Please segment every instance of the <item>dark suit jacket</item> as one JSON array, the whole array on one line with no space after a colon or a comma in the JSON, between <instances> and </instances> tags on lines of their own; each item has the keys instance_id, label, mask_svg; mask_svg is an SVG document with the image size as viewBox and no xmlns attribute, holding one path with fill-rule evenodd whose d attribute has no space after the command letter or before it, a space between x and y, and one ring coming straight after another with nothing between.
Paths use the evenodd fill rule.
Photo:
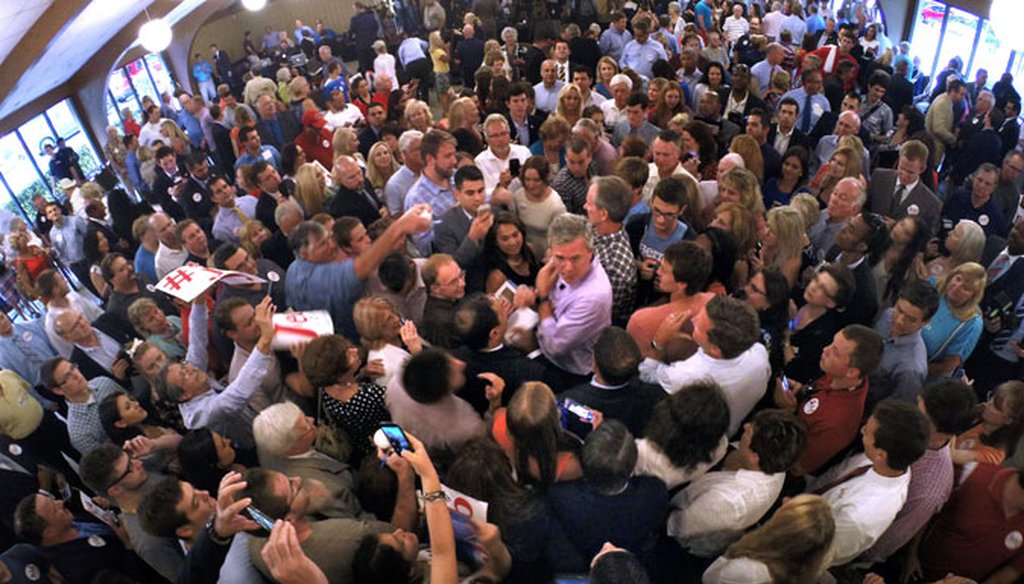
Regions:
<instances>
[{"instance_id":1,"label":"dark suit jacket","mask_svg":"<svg viewBox=\"0 0 1024 584\"><path fill-rule=\"evenodd\" d=\"M484 241L475 242L467 236L472 222L460 205L456 206L443 214L440 221L434 228L435 235L433 242L434 250L439 253L445 253L453 256L462 269L466 271L466 287L468 291L478 291L483 289L486 278L486 267L483 256Z\"/></svg>"},{"instance_id":2,"label":"dark suit jacket","mask_svg":"<svg viewBox=\"0 0 1024 584\"><path fill-rule=\"evenodd\" d=\"M261 118L257 119L256 124L257 130L264 145L271 145L281 151L286 144L294 141L301 131L301 126L289 108L284 111L277 113L276 119L280 125L281 131L283 135L283 143L278 139L275 134L270 128L272 122L265 121Z\"/></svg>"},{"instance_id":3,"label":"dark suit jacket","mask_svg":"<svg viewBox=\"0 0 1024 584\"><path fill-rule=\"evenodd\" d=\"M359 150L365 159L369 160L369 152L373 145L380 140L378 133L369 125L358 134L359 146Z\"/></svg>"},{"instance_id":4,"label":"dark suit jacket","mask_svg":"<svg viewBox=\"0 0 1024 584\"><path fill-rule=\"evenodd\" d=\"M891 108L895 116L899 115L905 106L912 104L914 95L914 88L912 83L902 76L897 75L893 75L890 80L886 93L883 99Z\"/></svg>"},{"instance_id":5,"label":"dark suit jacket","mask_svg":"<svg viewBox=\"0 0 1024 584\"><path fill-rule=\"evenodd\" d=\"M1003 157L1011 150L1016 147L1019 140L1020 123L1015 119L1006 121L998 132L1002 142L1002 147L1000 156Z\"/></svg>"},{"instance_id":6,"label":"dark suit jacket","mask_svg":"<svg viewBox=\"0 0 1024 584\"><path fill-rule=\"evenodd\" d=\"M177 221L185 220L186 215L184 210L179 203L174 200L170 193L175 184L174 180L169 176L166 173L160 166L155 167L155 179L152 186L152 203L159 204L165 213L166 213Z\"/></svg>"},{"instance_id":7,"label":"dark suit jacket","mask_svg":"<svg viewBox=\"0 0 1024 584\"><path fill-rule=\"evenodd\" d=\"M131 389L130 380L121 381L116 379L110 371L95 361L76 345L70 357L69 361L78 366L81 373L87 380L100 376L110 377L122 385L127 390ZM93 329L108 336L122 346L134 337L133 332L129 329L124 328L123 324L116 316L109 314L103 314L92 323Z\"/></svg>"},{"instance_id":8,"label":"dark suit jacket","mask_svg":"<svg viewBox=\"0 0 1024 584\"><path fill-rule=\"evenodd\" d=\"M866 257L857 267L852 270L855 280L856 288L852 298L845 308L838 313L838 318L842 327L851 324L860 324L865 326L872 327L879 308L876 283L872 268ZM834 262L838 261L841 252L837 246L833 246L825 257Z\"/></svg>"},{"instance_id":9,"label":"dark suit jacket","mask_svg":"<svg viewBox=\"0 0 1024 584\"><path fill-rule=\"evenodd\" d=\"M898 220L910 214L911 206L916 206L919 215L931 229L933 233L937 232L942 202L921 181L897 209L895 213L890 213L890 208L893 201L893 197L896 186L897 174L895 170L878 168L872 174L868 189L868 209L873 212L888 216Z\"/></svg>"},{"instance_id":10,"label":"dark suit jacket","mask_svg":"<svg viewBox=\"0 0 1024 584\"><path fill-rule=\"evenodd\" d=\"M1012 300L1018 300L1024 292L1024 260L1017 259L1007 272L987 285L981 304L982 309L989 304L999 292L1004 292Z\"/></svg>"},{"instance_id":11,"label":"dark suit jacket","mask_svg":"<svg viewBox=\"0 0 1024 584\"><path fill-rule=\"evenodd\" d=\"M558 396L573 399L583 405L602 412L605 420L614 419L623 423L636 438L642 437L653 408L668 395L660 386L642 382L639 378L634 377L623 387L616 389L608 389L595 386L593 382L575 387ZM590 425L582 422L570 413L568 417L568 429L582 438L586 437L592 429Z\"/></svg>"},{"instance_id":12,"label":"dark suit jacket","mask_svg":"<svg viewBox=\"0 0 1024 584\"><path fill-rule=\"evenodd\" d=\"M218 79L222 83L228 83L231 76L232 64L230 57L224 50L218 50L218 51L214 59L214 65Z\"/></svg>"},{"instance_id":13,"label":"dark suit jacket","mask_svg":"<svg viewBox=\"0 0 1024 584\"><path fill-rule=\"evenodd\" d=\"M529 132L529 139L531 143L535 142L540 139L539 133L539 129L544 120L544 116L536 115L527 115L527 124ZM519 144L518 132L515 124L512 120L510 115L506 114L510 129L510 137L513 144Z\"/></svg>"},{"instance_id":14,"label":"dark suit jacket","mask_svg":"<svg viewBox=\"0 0 1024 584\"><path fill-rule=\"evenodd\" d=\"M265 192L261 192L258 197L255 213L257 219L272 233L278 233L279 229L274 219L274 215L277 205L277 201L274 196Z\"/></svg>"},{"instance_id":15,"label":"dark suit jacket","mask_svg":"<svg viewBox=\"0 0 1024 584\"><path fill-rule=\"evenodd\" d=\"M208 234L212 234L212 216L215 205L211 199L210 189L191 176L182 191L181 204L187 216L197 221Z\"/></svg>"},{"instance_id":16,"label":"dark suit jacket","mask_svg":"<svg viewBox=\"0 0 1024 584\"><path fill-rule=\"evenodd\" d=\"M261 250L265 258L272 261L285 270L286 270L294 260L294 256L288 244L286 236L282 232L278 231L273 233L269 239L262 244Z\"/></svg>"},{"instance_id":17,"label":"dark suit jacket","mask_svg":"<svg viewBox=\"0 0 1024 584\"><path fill-rule=\"evenodd\" d=\"M465 375L466 383L458 395L470 403L481 415L487 411L489 405L484 392L486 382L477 378L478 373L489 372L498 375L507 385L502 397L503 404L507 405L515 391L526 381L540 381L544 379L545 367L538 362L527 358L515 349L505 346L492 352L477 351L463 345L451 352L454 356L466 363Z\"/></svg>"},{"instance_id":18,"label":"dark suit jacket","mask_svg":"<svg viewBox=\"0 0 1024 584\"><path fill-rule=\"evenodd\" d=\"M424 308L421 331L424 331L423 337L431 344L439 348L453 349L462 344L454 331L454 319L457 302L438 298L433 296L428 296Z\"/></svg>"},{"instance_id":19,"label":"dark suit jacket","mask_svg":"<svg viewBox=\"0 0 1024 584\"><path fill-rule=\"evenodd\" d=\"M763 160L764 180L778 177L781 171L782 157L775 149L772 143L767 141L761 145L761 149Z\"/></svg>"},{"instance_id":20,"label":"dark suit jacket","mask_svg":"<svg viewBox=\"0 0 1024 584\"><path fill-rule=\"evenodd\" d=\"M234 153L232 142L230 135L230 129L218 122L214 122L211 127L214 142L215 156L222 172L233 171L237 159Z\"/></svg>"},{"instance_id":21,"label":"dark suit jacket","mask_svg":"<svg viewBox=\"0 0 1024 584\"><path fill-rule=\"evenodd\" d=\"M329 203L327 210L333 217L351 216L356 217L366 226L380 218L380 211L381 205L369 183L364 180L363 191L354 191L339 185L336 193Z\"/></svg>"},{"instance_id":22,"label":"dark suit jacket","mask_svg":"<svg viewBox=\"0 0 1024 584\"><path fill-rule=\"evenodd\" d=\"M808 149L809 154L812 149L809 145L807 135L802 132L799 128L794 127L788 147L800 146ZM767 143L773 147L777 136L778 130L777 124L772 124L770 127L767 139Z\"/></svg>"}]
</instances>

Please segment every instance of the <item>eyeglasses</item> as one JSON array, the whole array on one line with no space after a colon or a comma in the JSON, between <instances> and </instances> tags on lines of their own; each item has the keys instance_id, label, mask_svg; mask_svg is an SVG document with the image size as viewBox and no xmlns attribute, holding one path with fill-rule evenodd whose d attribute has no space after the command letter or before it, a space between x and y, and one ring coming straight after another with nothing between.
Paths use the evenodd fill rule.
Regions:
<instances>
[{"instance_id":1,"label":"eyeglasses","mask_svg":"<svg viewBox=\"0 0 1024 584\"><path fill-rule=\"evenodd\" d=\"M75 371L79 370L79 365L73 362L69 362L70 368L64 378L59 384L61 386L65 385L71 378Z\"/></svg>"},{"instance_id":2,"label":"eyeglasses","mask_svg":"<svg viewBox=\"0 0 1024 584\"><path fill-rule=\"evenodd\" d=\"M678 219L678 211L671 212L667 212L660 210L656 207L652 207L652 213L655 217L665 219Z\"/></svg>"},{"instance_id":3,"label":"eyeglasses","mask_svg":"<svg viewBox=\"0 0 1024 584\"><path fill-rule=\"evenodd\" d=\"M121 474L107 486L107 490L108 489L116 485L127 477L131 473L133 466L134 457L131 453L127 451L123 451L128 459L125 471Z\"/></svg>"},{"instance_id":4,"label":"eyeglasses","mask_svg":"<svg viewBox=\"0 0 1024 584\"><path fill-rule=\"evenodd\" d=\"M446 286L452 286L456 285L460 281L465 279L466 274L465 270L461 270L458 276L451 280L441 285Z\"/></svg>"}]
</instances>

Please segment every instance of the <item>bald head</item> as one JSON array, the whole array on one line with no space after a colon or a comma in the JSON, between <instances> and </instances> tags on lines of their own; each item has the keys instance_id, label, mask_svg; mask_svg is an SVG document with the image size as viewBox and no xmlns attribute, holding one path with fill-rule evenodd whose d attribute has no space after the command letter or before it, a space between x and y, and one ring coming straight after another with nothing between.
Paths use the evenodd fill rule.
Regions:
<instances>
[{"instance_id":1,"label":"bald head","mask_svg":"<svg viewBox=\"0 0 1024 584\"><path fill-rule=\"evenodd\" d=\"M174 220L165 213L160 212L152 214L149 220L149 226L157 235L161 243L169 247L177 249L179 245L179 240L176 233Z\"/></svg>"},{"instance_id":2,"label":"bald head","mask_svg":"<svg viewBox=\"0 0 1024 584\"><path fill-rule=\"evenodd\" d=\"M851 111L844 111L839 116L835 130L835 134L840 137L847 136L855 136L859 133L861 122L859 115Z\"/></svg>"},{"instance_id":3,"label":"bald head","mask_svg":"<svg viewBox=\"0 0 1024 584\"><path fill-rule=\"evenodd\" d=\"M334 181L346 188L352 190L360 189L363 185L364 178L361 169L356 161L353 157L346 155L342 155L336 159L333 171Z\"/></svg>"}]
</instances>

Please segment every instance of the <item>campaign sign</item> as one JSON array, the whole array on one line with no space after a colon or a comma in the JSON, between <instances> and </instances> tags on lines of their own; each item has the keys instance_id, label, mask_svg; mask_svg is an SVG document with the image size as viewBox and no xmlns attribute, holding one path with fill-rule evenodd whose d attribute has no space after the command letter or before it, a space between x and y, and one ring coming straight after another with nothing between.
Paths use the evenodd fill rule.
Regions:
<instances>
[{"instance_id":1,"label":"campaign sign","mask_svg":"<svg viewBox=\"0 0 1024 584\"><path fill-rule=\"evenodd\" d=\"M321 336L334 334L334 325L329 312L321 310L314 311L282 313L273 315L273 321L275 329L275 334L272 344L272 350L287 350L297 344L304 343Z\"/></svg>"},{"instance_id":2,"label":"campaign sign","mask_svg":"<svg viewBox=\"0 0 1024 584\"><path fill-rule=\"evenodd\" d=\"M177 268L169 273L156 285L156 289L177 298L190 303L215 284L221 282L232 285L240 285L266 282L261 278L245 273L193 265L188 265Z\"/></svg>"}]
</instances>

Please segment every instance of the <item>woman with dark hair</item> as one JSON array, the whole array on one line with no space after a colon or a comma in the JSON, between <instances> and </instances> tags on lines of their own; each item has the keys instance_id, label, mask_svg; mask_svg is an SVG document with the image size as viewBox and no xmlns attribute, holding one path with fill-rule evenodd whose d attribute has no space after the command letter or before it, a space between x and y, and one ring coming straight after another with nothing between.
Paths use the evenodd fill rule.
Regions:
<instances>
[{"instance_id":1,"label":"woman with dark hair","mask_svg":"<svg viewBox=\"0 0 1024 584\"><path fill-rule=\"evenodd\" d=\"M388 95L387 102L387 121L391 122L402 123L404 119L405 109L405 104L408 100L408 97L403 89L395 89Z\"/></svg>"},{"instance_id":2,"label":"woman with dark hair","mask_svg":"<svg viewBox=\"0 0 1024 584\"><path fill-rule=\"evenodd\" d=\"M728 448L729 407L722 389L712 381L698 381L685 386L655 406L642 438L636 440L638 456L635 474L659 477L670 490L685 484L704 474L724 457Z\"/></svg>"},{"instance_id":3,"label":"woman with dark hair","mask_svg":"<svg viewBox=\"0 0 1024 584\"><path fill-rule=\"evenodd\" d=\"M709 227L694 240L712 255L712 270L708 280L706 291L721 295L731 293L731 288L734 270L737 259L737 245L732 235L724 229L717 227Z\"/></svg>"},{"instance_id":4,"label":"woman with dark hair","mask_svg":"<svg viewBox=\"0 0 1024 584\"><path fill-rule=\"evenodd\" d=\"M229 438L207 428L192 429L182 438L177 450L179 460L182 466L185 480L191 483L196 489L208 491L212 497L216 497L220 481L226 473L233 471L244 472L247 467L238 460L248 454L248 460L255 460L251 452L237 451Z\"/></svg>"},{"instance_id":5,"label":"woman with dark hair","mask_svg":"<svg viewBox=\"0 0 1024 584\"><path fill-rule=\"evenodd\" d=\"M986 403L978 405L977 420L976 425L956 438L952 445L952 456L954 464L963 465L972 462L981 462L991 464L1002 464L1005 459L1014 456L1020 439L1024 432L1024 381L1010 380L996 387L991 397Z\"/></svg>"},{"instance_id":6,"label":"woman with dark hair","mask_svg":"<svg viewBox=\"0 0 1024 584\"><path fill-rule=\"evenodd\" d=\"M361 112L364 118L367 116L369 106L372 100L370 93L370 89L368 81L363 76L359 75L352 78L350 89L351 101Z\"/></svg>"},{"instance_id":7,"label":"woman with dark hair","mask_svg":"<svg viewBox=\"0 0 1024 584\"><path fill-rule=\"evenodd\" d=\"M281 153L281 172L282 184L289 183L281 189L286 189L290 192L294 192L295 182L295 177L299 168L307 163L307 158L301 147L291 141L283 147ZM330 172L331 168L326 170Z\"/></svg>"},{"instance_id":8,"label":"woman with dark hair","mask_svg":"<svg viewBox=\"0 0 1024 584\"><path fill-rule=\"evenodd\" d=\"M487 521L497 525L513 559L513 567L505 582L534 582L547 579L559 568L559 562L565 559L558 547L564 540L550 513L546 511L543 500L534 493L516 482L511 463L500 446L489 438L480 438L466 444L451 465L446 476L446 485L477 499L488 502Z\"/></svg>"},{"instance_id":9,"label":"woman with dark hair","mask_svg":"<svg viewBox=\"0 0 1024 584\"><path fill-rule=\"evenodd\" d=\"M684 127L682 135L682 149L684 153L697 153L700 161L698 171L700 180L715 180L717 175L718 155L718 147L710 127L705 123L694 120Z\"/></svg>"},{"instance_id":10,"label":"woman with dark hair","mask_svg":"<svg viewBox=\"0 0 1024 584\"><path fill-rule=\"evenodd\" d=\"M855 279L849 268L839 262L821 265L803 293L804 304L789 323L790 336L786 349L786 359L785 374L790 378L805 384L811 383L823 374L818 365L823 350L831 343L835 334L842 327L838 311L849 303L855 291Z\"/></svg>"},{"instance_id":11,"label":"woman with dark hair","mask_svg":"<svg viewBox=\"0 0 1024 584\"><path fill-rule=\"evenodd\" d=\"M112 221L112 230L123 240L129 242L130 247L127 251L131 257L139 244L135 239L132 230L133 223L138 217L153 213L152 207L146 202L137 203L124 189L117 188L110 191L107 196L107 205Z\"/></svg>"},{"instance_id":12,"label":"woman with dark hair","mask_svg":"<svg viewBox=\"0 0 1024 584\"><path fill-rule=\"evenodd\" d=\"M893 224L888 231L886 244L873 267L873 271L876 281L876 289L879 295L879 306L886 306L894 304L899 292L906 280L907 275L918 255L924 252L930 237L930 231L924 221L918 216L908 216Z\"/></svg>"},{"instance_id":13,"label":"woman with dark hair","mask_svg":"<svg viewBox=\"0 0 1024 584\"><path fill-rule=\"evenodd\" d=\"M770 364L772 368L773 378L778 376L785 365L784 355L785 335L789 319L789 281L781 271L775 268L769 268L754 274L743 288L745 300L758 312L763 341L768 351Z\"/></svg>"},{"instance_id":14,"label":"woman with dark hair","mask_svg":"<svg viewBox=\"0 0 1024 584\"><path fill-rule=\"evenodd\" d=\"M710 62L706 68L700 80L695 87L693 97L693 104L696 106L700 104L703 98L708 92L713 91L724 97L729 94L731 90L725 82L725 69L723 65L717 62Z\"/></svg>"},{"instance_id":15,"label":"woman with dark hair","mask_svg":"<svg viewBox=\"0 0 1024 584\"><path fill-rule=\"evenodd\" d=\"M783 159L780 176L768 179L764 184L763 193L765 206L769 208L778 205L788 205L792 195L802 188L805 182L808 168L808 154L806 149L801 146L793 146L787 150Z\"/></svg>"},{"instance_id":16,"label":"woman with dark hair","mask_svg":"<svg viewBox=\"0 0 1024 584\"><path fill-rule=\"evenodd\" d=\"M148 469L162 469L169 464L173 464L176 471L178 466L175 452L182 438L174 429L149 423L149 413L133 396L119 392L108 396L99 403L98 410L99 421L105 433L116 444L120 445L136 437L143 436L151 440L153 448L151 457L147 455L145 462Z\"/></svg>"},{"instance_id":17,"label":"woman with dark hair","mask_svg":"<svg viewBox=\"0 0 1024 584\"><path fill-rule=\"evenodd\" d=\"M506 408L502 408L495 412L491 428L492 436L509 457L521 484L537 486L542 489L556 482L577 480L582 477L582 469L579 457L581 442L579 438L563 429L560 422L560 413L554 393L549 386L541 382L526 382L516 391Z\"/></svg>"},{"instance_id":18,"label":"woman with dark hair","mask_svg":"<svg viewBox=\"0 0 1024 584\"><path fill-rule=\"evenodd\" d=\"M507 103L511 87L511 83L506 76L497 76L492 79L489 93L487 99L484 103L484 108L485 114L499 113L504 115L508 113Z\"/></svg>"},{"instance_id":19,"label":"woman with dark hair","mask_svg":"<svg viewBox=\"0 0 1024 584\"><path fill-rule=\"evenodd\" d=\"M85 282L88 286L100 299L105 300L109 294L108 283L103 279L100 264L102 260L110 251L110 243L100 229L88 229L83 240L83 248L85 259L89 264L89 282Z\"/></svg>"},{"instance_id":20,"label":"woman with dark hair","mask_svg":"<svg viewBox=\"0 0 1024 584\"><path fill-rule=\"evenodd\" d=\"M525 227L526 242L538 256L543 256L547 248L547 230L554 218L567 212L562 196L550 187L550 165L543 156L532 156L521 166L520 177L523 187L513 194L513 207L518 218Z\"/></svg>"},{"instance_id":21,"label":"woman with dark hair","mask_svg":"<svg viewBox=\"0 0 1024 584\"><path fill-rule=\"evenodd\" d=\"M494 223L485 240L485 259L487 267L487 278L484 290L489 294L494 294L507 280L516 285L533 286L541 265L529 244L526 241L526 227L514 214L507 212L500 212L495 215Z\"/></svg>"}]
</instances>

